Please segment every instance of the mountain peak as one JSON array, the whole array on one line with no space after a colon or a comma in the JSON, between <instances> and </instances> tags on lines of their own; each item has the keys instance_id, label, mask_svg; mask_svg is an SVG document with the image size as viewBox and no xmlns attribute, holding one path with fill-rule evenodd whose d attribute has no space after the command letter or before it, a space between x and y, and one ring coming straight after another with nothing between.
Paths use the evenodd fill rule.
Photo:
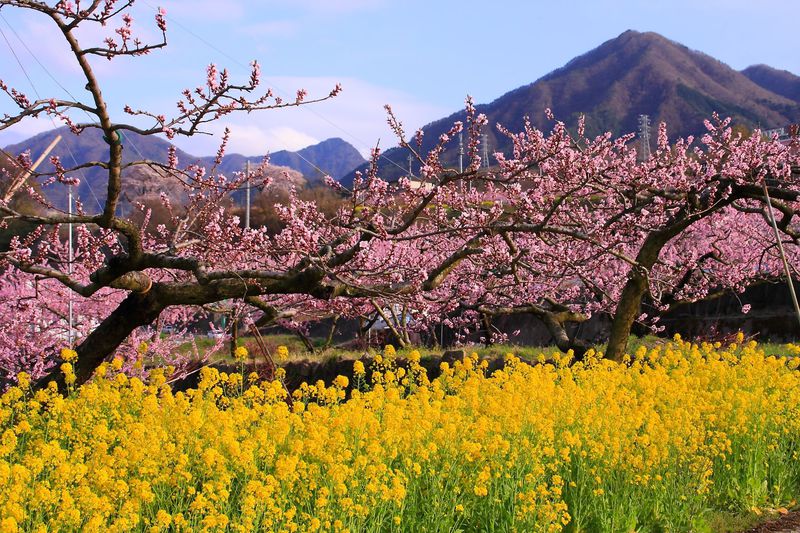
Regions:
<instances>
[{"instance_id":1,"label":"mountain peak","mask_svg":"<svg viewBox=\"0 0 800 533\"><path fill-rule=\"evenodd\" d=\"M645 32L641 32L634 30L627 30L616 37L608 40L595 49L589 52L590 53L596 50L601 50L605 47L608 48L631 47L631 46L639 48L654 46L678 47L688 50L688 48L658 33L649 31Z\"/></svg>"},{"instance_id":2,"label":"mountain peak","mask_svg":"<svg viewBox=\"0 0 800 533\"><path fill-rule=\"evenodd\" d=\"M478 106L491 122L486 129L490 151L509 151L510 141L498 133L495 124L500 124L512 131L522 130L524 117L529 117L534 126L545 131L553 127L543 112L548 108L569 126L573 126L580 115L586 116L586 133L590 136L609 131L618 136L637 131L639 114L649 115L652 124L666 121L670 137L693 135L704 132L703 121L715 112L745 126L780 127L800 119L800 78L783 72L785 91L776 83L759 82L706 54L691 49L657 33L628 30L530 84L510 91L489 104ZM464 112L459 112L423 127L425 138L423 149L430 149L430 144L456 120L464 120ZM397 148L383 153L395 165L381 165L381 173L389 179L398 177L406 166L404 153ZM449 148L442 159L450 163L456 160L455 148ZM352 178L352 174L345 181L346 185Z\"/></svg>"},{"instance_id":3,"label":"mountain peak","mask_svg":"<svg viewBox=\"0 0 800 533\"><path fill-rule=\"evenodd\" d=\"M315 146L348 146L351 144L346 141L338 137L333 137L324 140L316 144Z\"/></svg>"},{"instance_id":4,"label":"mountain peak","mask_svg":"<svg viewBox=\"0 0 800 533\"><path fill-rule=\"evenodd\" d=\"M307 177L313 181L321 179L326 174L338 179L342 177L366 161L352 145L340 138L336 137L327 139L317 144L302 149L296 152L279 151L270 155L270 162L298 169Z\"/></svg>"},{"instance_id":5,"label":"mountain peak","mask_svg":"<svg viewBox=\"0 0 800 533\"><path fill-rule=\"evenodd\" d=\"M641 32L633 29L628 29L615 38L614 38L609 41L629 41L634 40L644 42L653 42L660 41L673 42L658 33L650 31Z\"/></svg>"},{"instance_id":6,"label":"mountain peak","mask_svg":"<svg viewBox=\"0 0 800 533\"><path fill-rule=\"evenodd\" d=\"M634 30L627 30L618 36L608 40L591 50L574 58L563 66L546 75L536 82L557 79L572 71L586 69L591 69L619 74L639 64L656 61L658 57L676 57L688 54L700 54L690 50L686 47L655 32L641 32Z\"/></svg>"}]
</instances>

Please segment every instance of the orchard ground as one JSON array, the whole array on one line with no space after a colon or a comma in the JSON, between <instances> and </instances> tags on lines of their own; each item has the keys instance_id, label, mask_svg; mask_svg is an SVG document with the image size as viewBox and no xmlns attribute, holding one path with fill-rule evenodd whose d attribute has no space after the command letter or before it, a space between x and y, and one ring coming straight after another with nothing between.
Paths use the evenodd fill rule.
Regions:
<instances>
[{"instance_id":1,"label":"orchard ground","mask_svg":"<svg viewBox=\"0 0 800 533\"><path fill-rule=\"evenodd\" d=\"M370 358L383 351L383 347L374 344L360 349L342 347L335 345L327 348L323 347L325 339L321 338L310 339L316 348L312 353L296 335L276 333L262 336L266 345L273 353L278 346L286 346L289 353L288 361L306 361L319 362L332 359L337 360L354 360L366 357ZM542 354L549 360L556 354L561 357L562 353L555 345L534 346L509 343L488 344L468 344L455 347L427 346L393 347L399 358L405 358L409 353L417 351L425 358L437 358L449 351L462 351L466 354L477 353L480 358L501 358L507 354L512 353L523 360L534 361ZM633 336L629 337L630 352L635 352L641 345L648 349L668 343L671 339L650 335L641 337ZM209 354L209 362L214 363L232 363L236 361L231 355L229 345L221 347ZM759 343L759 347L768 355L787 355L787 344L767 342ZM251 359L257 361L259 357L255 339L251 336L241 336L236 345L247 347ZM214 345L214 340L204 336L195 336L194 341L201 350L205 350ZM180 348L188 352L192 343L188 341ZM596 351L603 351L603 345L598 344L593 347ZM704 342L701 338L696 342Z\"/></svg>"}]
</instances>

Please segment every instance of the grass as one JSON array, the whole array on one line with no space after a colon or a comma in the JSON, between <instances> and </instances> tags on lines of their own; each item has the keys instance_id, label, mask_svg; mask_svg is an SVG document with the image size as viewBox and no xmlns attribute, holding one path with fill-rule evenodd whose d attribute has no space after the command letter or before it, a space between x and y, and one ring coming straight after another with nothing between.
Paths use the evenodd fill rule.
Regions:
<instances>
[{"instance_id":1,"label":"grass","mask_svg":"<svg viewBox=\"0 0 800 533\"><path fill-rule=\"evenodd\" d=\"M326 340L322 338L311 338L312 343L319 348L315 352L310 352L298 336L290 334L269 334L262 337L269 351L273 353L278 346L286 346L289 351L289 361L309 360L313 361L340 360L356 360L364 356L371 357L382 352L382 347L371 346L365 349L347 349L339 347L320 348ZM449 347L429 346L412 346L404 348L396 348L397 356L404 359L413 351L418 351L423 359L437 357L449 350L462 350L467 354L475 352L482 358L492 359L501 358L510 353L524 360L533 361L543 354L548 361L553 353L560 354L560 350L555 345L535 346L527 346L510 343L489 345L469 345ZM628 352L633 354L641 345L648 349L666 343L670 340L652 335L642 337L630 336L628 344ZM230 363L234 361L230 354L229 345L226 341L220 349L210 354L209 360L213 363ZM766 355L781 356L790 355L786 344L772 343L759 343L759 347L763 349ZM259 360L261 356L255 339L250 335L239 337L238 345L247 347L254 359ZM217 340L198 335L194 340L201 354L214 346ZM192 349L192 342L185 342L180 349L183 353L189 353ZM594 345L596 351L605 351L605 345Z\"/></svg>"},{"instance_id":2,"label":"grass","mask_svg":"<svg viewBox=\"0 0 800 533\"><path fill-rule=\"evenodd\" d=\"M717 511L712 513L708 520L709 528L709 532L720 533L737 533L745 531L765 521L772 519L772 517L767 518L753 514L746 514Z\"/></svg>"}]
</instances>

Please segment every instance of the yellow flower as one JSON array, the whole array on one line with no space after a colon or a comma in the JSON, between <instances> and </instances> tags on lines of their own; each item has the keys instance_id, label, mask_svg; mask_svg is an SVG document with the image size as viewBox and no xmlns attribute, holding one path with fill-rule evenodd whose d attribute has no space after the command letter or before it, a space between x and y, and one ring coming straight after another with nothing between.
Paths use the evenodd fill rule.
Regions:
<instances>
[{"instance_id":1,"label":"yellow flower","mask_svg":"<svg viewBox=\"0 0 800 533\"><path fill-rule=\"evenodd\" d=\"M17 385L22 389L26 389L30 386L31 382L30 375L25 372L20 372L17 376Z\"/></svg>"},{"instance_id":2,"label":"yellow flower","mask_svg":"<svg viewBox=\"0 0 800 533\"><path fill-rule=\"evenodd\" d=\"M529 365L510 354L503 369L489 376L473 358L443 366L443 376L430 382L413 354L405 375L389 357L374 365L375 383L344 397L349 380L339 375L328 388L324 382L300 385L289 399L281 381L259 382L256 375L242 394L242 376L204 367L197 388L175 393L164 384L174 370L152 369L146 382L118 372L113 379L92 379L75 394L62 396L55 385L33 392L23 387L31 377L20 373L19 385L0 394L0 508L1 530L105 530L182 531L197 529L241 531L366 531L400 527L422 489L431 501L450 502L436 512L454 512L461 521L474 505L481 515L468 518L496 520L498 529L555 533L570 524L603 524L607 513L633 494L643 495L642 506L668 508L676 530L689 529L695 509L732 498L744 510L754 505L778 508L790 502L750 501L752 494L730 494L729 486L762 486L764 471L777 466L782 475L795 476L800 455L793 444L800 439L797 407L800 403L800 376L783 357L768 356L754 343L732 348L667 340L649 350L636 353L632 367L597 358L571 365ZM744 464L754 452L766 461L755 475L730 465ZM567 508L566 494L585 494L603 502ZM366 374L363 361L352 362L359 381ZM75 363L64 361L62 370L74 376ZM775 481L775 494L784 494L783 482ZM515 509L508 517L497 509ZM615 489L603 492L611 479Z\"/></svg>"},{"instance_id":3,"label":"yellow flower","mask_svg":"<svg viewBox=\"0 0 800 533\"><path fill-rule=\"evenodd\" d=\"M243 346L239 346L235 349L234 354L234 358L239 361L243 361L247 358L249 354L247 348Z\"/></svg>"},{"instance_id":4,"label":"yellow flower","mask_svg":"<svg viewBox=\"0 0 800 533\"><path fill-rule=\"evenodd\" d=\"M282 362L287 360L289 356L289 351L287 347L283 345L281 345L277 347L276 354L276 358L277 360Z\"/></svg>"},{"instance_id":5,"label":"yellow flower","mask_svg":"<svg viewBox=\"0 0 800 533\"><path fill-rule=\"evenodd\" d=\"M77 351L67 348L61 349L61 358L66 362L70 363L75 361L78 357Z\"/></svg>"},{"instance_id":6,"label":"yellow flower","mask_svg":"<svg viewBox=\"0 0 800 533\"><path fill-rule=\"evenodd\" d=\"M156 515L156 524L162 528L168 528L172 522L172 518L169 513L162 509L160 509Z\"/></svg>"}]
</instances>

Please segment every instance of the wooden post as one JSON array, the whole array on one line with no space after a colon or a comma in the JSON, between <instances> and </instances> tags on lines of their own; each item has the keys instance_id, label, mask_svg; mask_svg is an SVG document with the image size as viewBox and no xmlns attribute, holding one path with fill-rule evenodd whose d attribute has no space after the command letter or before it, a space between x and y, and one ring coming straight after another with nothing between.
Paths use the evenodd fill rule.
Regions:
<instances>
[{"instance_id":1,"label":"wooden post","mask_svg":"<svg viewBox=\"0 0 800 533\"><path fill-rule=\"evenodd\" d=\"M778 248L783 264L791 297L798 322L800 326L800 307L793 284L790 266L786 257L781 238L774 215L768 190L765 178L762 183L768 209L768 213L774 232Z\"/></svg>"}]
</instances>

